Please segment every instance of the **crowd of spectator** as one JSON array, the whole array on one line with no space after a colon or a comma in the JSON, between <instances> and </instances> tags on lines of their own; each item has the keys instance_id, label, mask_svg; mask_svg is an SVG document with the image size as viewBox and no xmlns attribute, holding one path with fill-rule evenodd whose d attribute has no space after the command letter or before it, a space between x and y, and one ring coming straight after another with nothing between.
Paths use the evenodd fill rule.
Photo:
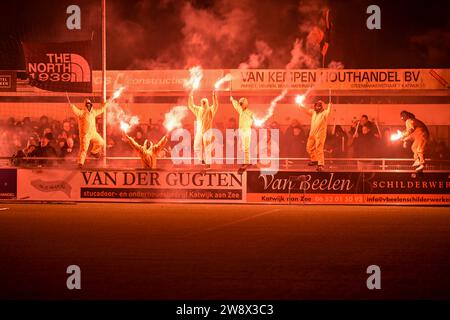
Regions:
<instances>
[{"instance_id":1,"label":"crowd of spectator","mask_svg":"<svg viewBox=\"0 0 450 320\"><path fill-rule=\"evenodd\" d=\"M63 163L65 158L77 157L80 142L78 134L77 121L73 116L62 121L53 120L46 116L42 116L37 120L27 117L19 121L11 117L5 122L0 122L0 138L2 142L0 152L1 157L12 157L12 165L33 164ZM327 158L411 158L410 148L403 148L401 143L395 143L390 140L391 134L402 128L379 127L377 123L371 122L367 116L363 115L359 119L354 118L350 127L346 129L340 125L329 125L325 149ZM293 119L289 125L283 127L275 121L269 122L266 127L280 130L279 150L281 158L306 158L306 143L308 131L308 126ZM135 156L127 141L122 135L118 125L108 125L106 145L108 156ZM150 119L134 127L129 134L141 145L147 139L156 142L165 134L162 120L154 121ZM450 160L450 151L444 142L431 140L427 157L438 160ZM220 130L237 128L237 119L233 117L224 122L215 121L215 127ZM24 157L58 158L61 160L23 160ZM100 116L97 120L97 130L102 133L102 120ZM193 124L185 123L183 127L193 132ZM176 144L172 141L168 148Z\"/></svg>"},{"instance_id":2,"label":"crowd of spectator","mask_svg":"<svg viewBox=\"0 0 450 320\"><path fill-rule=\"evenodd\" d=\"M395 141L391 141L391 135L395 133L398 129L403 130L405 128L391 127L380 127L377 123L370 121L368 115L363 115L358 119L354 117L350 126L347 131L340 125L329 125L325 148L326 155L330 158L411 158L412 154L410 148L403 148L402 144ZM282 157L294 158L297 157L307 157L306 150L307 130L307 126L301 127L297 120L293 120L284 132L280 150ZM436 141L432 139L429 144L427 156L435 160L450 160L450 151L447 147L444 141Z\"/></svg>"}]
</instances>

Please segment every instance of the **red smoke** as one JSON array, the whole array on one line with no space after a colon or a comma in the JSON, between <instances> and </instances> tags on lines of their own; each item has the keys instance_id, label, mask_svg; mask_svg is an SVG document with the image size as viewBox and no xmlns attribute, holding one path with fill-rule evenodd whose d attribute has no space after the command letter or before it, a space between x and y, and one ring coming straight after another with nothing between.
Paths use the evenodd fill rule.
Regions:
<instances>
[{"instance_id":1,"label":"red smoke","mask_svg":"<svg viewBox=\"0 0 450 320\"><path fill-rule=\"evenodd\" d=\"M244 62L239 65L239 69L258 68L264 68L264 63L269 60L273 52L273 51L267 43L261 40L257 40L255 44L256 52L251 54L250 55L247 62Z\"/></svg>"},{"instance_id":2,"label":"red smoke","mask_svg":"<svg viewBox=\"0 0 450 320\"><path fill-rule=\"evenodd\" d=\"M323 36L323 13L327 6L324 0L279 1L239 0L217 0L202 3L198 2L163 0L158 2L147 0L142 0L132 9L137 15L128 20L120 18L122 12L111 3L109 19L109 34L114 34L112 41L113 50L124 51L124 60L133 57L133 61L128 67L132 69L187 69L195 65L202 65L204 69L227 68L313 68L321 66L320 43Z\"/></svg>"}]
</instances>

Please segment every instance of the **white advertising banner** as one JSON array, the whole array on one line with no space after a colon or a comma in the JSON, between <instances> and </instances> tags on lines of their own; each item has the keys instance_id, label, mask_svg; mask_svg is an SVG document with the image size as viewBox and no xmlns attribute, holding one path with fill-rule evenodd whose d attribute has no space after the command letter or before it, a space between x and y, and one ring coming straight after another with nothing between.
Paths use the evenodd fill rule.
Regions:
<instances>
[{"instance_id":1,"label":"white advertising banner","mask_svg":"<svg viewBox=\"0 0 450 320\"><path fill-rule=\"evenodd\" d=\"M233 70L232 73L233 78L232 85L233 90L278 90L282 89L295 90L303 89L324 90L397 90L449 89L450 85L450 69L444 69L341 69L319 69L317 70Z\"/></svg>"},{"instance_id":2,"label":"white advertising banner","mask_svg":"<svg viewBox=\"0 0 450 320\"><path fill-rule=\"evenodd\" d=\"M107 86L107 90L111 91L115 90L121 86L125 86L129 92L174 91L187 91L184 87L184 81L190 78L189 70L126 70L122 71L108 71L106 80ZM199 90L213 90L215 82L224 76L223 70L203 70L203 77L200 84ZM93 71L93 88L94 92L99 92L101 89L102 80L100 71ZM225 90L229 84L228 82L222 85L220 89Z\"/></svg>"},{"instance_id":3,"label":"white advertising banner","mask_svg":"<svg viewBox=\"0 0 450 320\"><path fill-rule=\"evenodd\" d=\"M79 189L81 178L79 171L55 169L45 169L18 169L17 178L18 191L17 196L17 200L53 201L76 201L80 200Z\"/></svg>"},{"instance_id":4,"label":"white advertising banner","mask_svg":"<svg viewBox=\"0 0 450 320\"><path fill-rule=\"evenodd\" d=\"M295 70L277 69L234 69L232 70L203 70L203 77L199 90L207 91L212 90L217 80L230 72L232 79L223 83L220 90L247 91L258 90L265 91L286 89L291 90L306 90L310 88L316 90L437 90L450 89L450 69L299 69ZM121 86L126 86L129 92L144 92L171 91L178 92L187 90L183 87L184 81L189 78L189 70L126 70L122 71L107 71L107 90L112 91ZM93 87L96 92L101 91L101 72L93 71Z\"/></svg>"},{"instance_id":5,"label":"white advertising banner","mask_svg":"<svg viewBox=\"0 0 450 320\"><path fill-rule=\"evenodd\" d=\"M222 203L245 202L245 174L239 174L235 172L222 172L208 171L204 172L192 171L157 171L135 170L76 170L46 169L40 170L18 169L18 199L42 201L52 200L65 201L84 201L151 202L217 202Z\"/></svg>"}]
</instances>

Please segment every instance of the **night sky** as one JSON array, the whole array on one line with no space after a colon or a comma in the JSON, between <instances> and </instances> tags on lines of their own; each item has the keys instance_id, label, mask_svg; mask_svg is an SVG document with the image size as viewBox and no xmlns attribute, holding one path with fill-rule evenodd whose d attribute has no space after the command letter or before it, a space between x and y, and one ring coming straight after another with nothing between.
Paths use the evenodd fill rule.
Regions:
<instances>
[{"instance_id":1,"label":"night sky","mask_svg":"<svg viewBox=\"0 0 450 320\"><path fill-rule=\"evenodd\" d=\"M362 0L339 1L335 0L303 1L282 0L267 2L255 0L225 1L176 1L170 0L150 1L108 0L107 4L108 30L108 69L183 69L198 63L205 68L238 68L241 63L248 62L252 53L261 57L256 67L265 68L284 68L292 58L291 51L296 39L307 42L308 32L317 24L323 9L329 8L333 26L327 64L334 60L348 68L450 68L450 2L442 0L419 1L397 0L370 1ZM23 58L20 47L20 41L64 41L94 39L94 68L100 69L100 0L95 1L5 0L0 5L0 69L24 70ZM67 18L66 9L72 3L81 7L81 30L67 30L65 22ZM370 30L366 28L367 8L371 3L381 7L381 30ZM294 68L311 68L315 65L296 64Z\"/></svg>"}]
</instances>

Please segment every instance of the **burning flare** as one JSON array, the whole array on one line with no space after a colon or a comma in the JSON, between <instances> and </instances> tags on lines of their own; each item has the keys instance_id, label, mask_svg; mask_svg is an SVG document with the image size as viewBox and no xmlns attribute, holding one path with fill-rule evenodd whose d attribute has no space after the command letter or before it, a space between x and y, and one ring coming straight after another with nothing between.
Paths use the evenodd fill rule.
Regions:
<instances>
[{"instance_id":1,"label":"burning flare","mask_svg":"<svg viewBox=\"0 0 450 320\"><path fill-rule=\"evenodd\" d=\"M271 101L269 108L266 114L263 118L259 119L258 118L254 118L254 122L255 126L260 127L272 116L276 107L278 102L282 100L286 95L288 91L286 89L282 91L282 93Z\"/></svg>"},{"instance_id":2,"label":"burning flare","mask_svg":"<svg viewBox=\"0 0 450 320\"><path fill-rule=\"evenodd\" d=\"M114 126L120 126L122 131L126 132L133 126L139 124L139 118L136 116L132 116L125 113L125 112L117 102L113 101L108 105L107 122L108 124Z\"/></svg>"},{"instance_id":3,"label":"burning flare","mask_svg":"<svg viewBox=\"0 0 450 320\"><path fill-rule=\"evenodd\" d=\"M264 121L262 119L254 118L254 122L255 126L260 127L264 124Z\"/></svg>"},{"instance_id":4,"label":"burning flare","mask_svg":"<svg viewBox=\"0 0 450 320\"><path fill-rule=\"evenodd\" d=\"M111 100L115 100L115 99L119 98L125 88L124 86L123 86L119 88L114 92L112 97Z\"/></svg>"},{"instance_id":5,"label":"burning flare","mask_svg":"<svg viewBox=\"0 0 450 320\"><path fill-rule=\"evenodd\" d=\"M297 95L295 99L295 103L298 105L303 105L303 104L305 100L305 95Z\"/></svg>"},{"instance_id":6,"label":"burning flare","mask_svg":"<svg viewBox=\"0 0 450 320\"><path fill-rule=\"evenodd\" d=\"M189 69L190 77L189 79L185 79L183 85L185 89L192 90L196 90L200 87L200 83L203 77L203 71L201 67L202 66L196 66Z\"/></svg>"},{"instance_id":7,"label":"burning flare","mask_svg":"<svg viewBox=\"0 0 450 320\"><path fill-rule=\"evenodd\" d=\"M232 79L232 75L229 73L227 74L216 82L214 86L216 90L220 88L220 87L224 82L231 81Z\"/></svg>"},{"instance_id":8,"label":"burning flare","mask_svg":"<svg viewBox=\"0 0 450 320\"><path fill-rule=\"evenodd\" d=\"M396 141L402 138L402 132L399 130L397 130L397 133L391 135L390 139L392 140L390 141Z\"/></svg>"},{"instance_id":9,"label":"burning flare","mask_svg":"<svg viewBox=\"0 0 450 320\"><path fill-rule=\"evenodd\" d=\"M136 125L139 124L139 119L137 116L133 116L127 121L129 122L122 120L120 122L120 128L123 132L127 133L131 127Z\"/></svg>"},{"instance_id":10,"label":"burning flare","mask_svg":"<svg viewBox=\"0 0 450 320\"><path fill-rule=\"evenodd\" d=\"M129 130L130 129L130 125L124 121L121 121L120 124L120 128L123 132L127 133Z\"/></svg>"},{"instance_id":11,"label":"burning flare","mask_svg":"<svg viewBox=\"0 0 450 320\"><path fill-rule=\"evenodd\" d=\"M174 106L169 112L165 114L165 119L163 124L165 128L166 128L168 132L176 128L180 128L182 125L181 121L185 118L187 114L187 110L188 110L186 106Z\"/></svg>"},{"instance_id":12,"label":"burning flare","mask_svg":"<svg viewBox=\"0 0 450 320\"><path fill-rule=\"evenodd\" d=\"M307 92L301 95L297 95L295 99L295 103L299 106L303 106L306 99L312 89L311 87L306 91Z\"/></svg>"}]
</instances>

